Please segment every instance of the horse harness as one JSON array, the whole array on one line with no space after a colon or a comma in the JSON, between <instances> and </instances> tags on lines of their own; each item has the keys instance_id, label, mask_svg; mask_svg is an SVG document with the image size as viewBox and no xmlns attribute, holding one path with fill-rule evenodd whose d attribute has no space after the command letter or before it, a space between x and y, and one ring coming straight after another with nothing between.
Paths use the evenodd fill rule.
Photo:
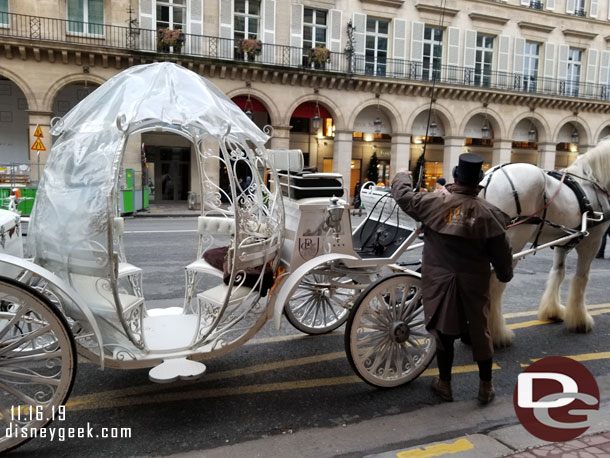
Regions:
<instances>
[{"instance_id":1,"label":"horse harness","mask_svg":"<svg viewBox=\"0 0 610 458\"><path fill-rule=\"evenodd\" d=\"M508 228L516 226L520 224L534 224L539 226L536 236L532 244L534 248L538 245L538 240L541 234L545 224L555 228L559 228L570 234L579 232L579 229L569 228L546 219L547 210L551 203L561 189L561 185L549 201L545 192L543 192L543 206L532 214L527 216L520 215L522 211L518 193L513 181L504 168L508 163L493 167L484 189L484 197L493 175L497 171L501 171L507 180L511 188L517 214L509 223ZM582 187L575 178L566 172L562 172L555 170L545 172L551 177L560 181L560 185L564 184L573 191L579 204L581 215L587 213L593 213L593 207ZM593 227L610 220L610 211L604 211L602 220L592 220L588 227ZM578 244L584 235L571 240L563 247L571 248ZM602 207L598 196L598 204ZM537 215L542 212L541 216Z\"/></svg>"}]
</instances>

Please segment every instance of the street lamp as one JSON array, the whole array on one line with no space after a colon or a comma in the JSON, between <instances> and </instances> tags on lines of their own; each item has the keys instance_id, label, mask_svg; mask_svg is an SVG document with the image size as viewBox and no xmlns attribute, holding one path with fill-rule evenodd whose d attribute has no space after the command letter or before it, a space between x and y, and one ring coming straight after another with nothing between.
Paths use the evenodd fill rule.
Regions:
<instances>
[{"instance_id":1,"label":"street lamp","mask_svg":"<svg viewBox=\"0 0 610 458\"><path fill-rule=\"evenodd\" d=\"M432 118L429 125L429 136L432 137L436 137L437 135L437 131L438 125L435 119L434 114L432 114Z\"/></svg>"},{"instance_id":2,"label":"street lamp","mask_svg":"<svg viewBox=\"0 0 610 458\"><path fill-rule=\"evenodd\" d=\"M577 144L579 141L579 134L577 129L575 127L571 135L571 143L573 143Z\"/></svg>"},{"instance_id":3,"label":"street lamp","mask_svg":"<svg viewBox=\"0 0 610 458\"><path fill-rule=\"evenodd\" d=\"M246 84L248 91L247 98L244 111L247 117L251 120L253 119L253 108L250 96L250 91L251 83L248 81Z\"/></svg>"},{"instance_id":4,"label":"street lamp","mask_svg":"<svg viewBox=\"0 0 610 458\"><path fill-rule=\"evenodd\" d=\"M320 129L321 125L321 119L318 102L316 99L316 111L313 118L312 119L312 126L315 132L316 132Z\"/></svg>"},{"instance_id":5,"label":"street lamp","mask_svg":"<svg viewBox=\"0 0 610 458\"><path fill-rule=\"evenodd\" d=\"M486 116L483 125L481 129L481 138L486 140L489 139L490 139L490 129L488 123Z\"/></svg>"},{"instance_id":6,"label":"street lamp","mask_svg":"<svg viewBox=\"0 0 610 458\"><path fill-rule=\"evenodd\" d=\"M528 142L532 143L536 141L536 135L537 133L535 128L532 122L530 128L528 132Z\"/></svg>"}]
</instances>

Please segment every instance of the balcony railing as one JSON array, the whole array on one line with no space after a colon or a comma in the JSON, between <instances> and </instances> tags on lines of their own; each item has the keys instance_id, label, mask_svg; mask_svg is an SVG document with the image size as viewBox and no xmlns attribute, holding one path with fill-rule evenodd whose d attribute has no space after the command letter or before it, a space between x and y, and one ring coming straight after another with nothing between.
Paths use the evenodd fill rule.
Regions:
<instances>
[{"instance_id":1,"label":"balcony railing","mask_svg":"<svg viewBox=\"0 0 610 458\"><path fill-rule=\"evenodd\" d=\"M543 6L542 1L538 0L530 0L529 7L531 9L542 10Z\"/></svg>"},{"instance_id":2,"label":"balcony railing","mask_svg":"<svg viewBox=\"0 0 610 458\"><path fill-rule=\"evenodd\" d=\"M297 69L405 80L455 85L524 93L535 95L572 97L610 101L610 84L595 84L529 76L515 73L499 72L478 72L473 68L446 65L432 67L421 62L396 59L377 59L345 53L331 53L328 62L310 64L306 49L263 43L260 53L249 55L241 51L234 40L210 36L183 34L183 39L176 47L157 46L157 31L137 28L86 23L56 19L4 13L5 25L0 22L0 37L10 37L29 40L87 45L103 48L118 49L130 52L163 54L172 52L184 55L211 59Z\"/></svg>"}]
</instances>

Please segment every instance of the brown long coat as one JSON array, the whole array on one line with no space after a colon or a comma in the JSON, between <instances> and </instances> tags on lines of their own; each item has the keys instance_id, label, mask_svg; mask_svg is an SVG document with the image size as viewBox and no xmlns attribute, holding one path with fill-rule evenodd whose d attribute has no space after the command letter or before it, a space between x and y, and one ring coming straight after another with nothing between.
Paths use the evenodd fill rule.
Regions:
<instances>
[{"instance_id":1,"label":"brown long coat","mask_svg":"<svg viewBox=\"0 0 610 458\"><path fill-rule=\"evenodd\" d=\"M513 277L511 249L506 236L507 215L485 200L478 198L476 189L456 184L447 186L450 193L439 193L413 192L408 174L398 172L392 183L392 195L402 209L423 224L425 241L423 253L422 280L422 290L426 327L435 337L440 333L456 336L470 334L474 360L479 361L490 359L493 355L493 347L488 324L490 306L489 283L492 264L499 281L508 282Z\"/></svg>"}]
</instances>

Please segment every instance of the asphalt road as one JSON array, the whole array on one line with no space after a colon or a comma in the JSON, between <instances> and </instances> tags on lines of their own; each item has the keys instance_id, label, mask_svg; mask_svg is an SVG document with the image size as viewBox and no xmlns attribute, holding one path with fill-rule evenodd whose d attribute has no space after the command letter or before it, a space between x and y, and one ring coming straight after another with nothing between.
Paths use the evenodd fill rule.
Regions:
<instances>
[{"instance_id":1,"label":"asphalt road","mask_svg":"<svg viewBox=\"0 0 610 458\"><path fill-rule=\"evenodd\" d=\"M387 390L377 389L362 382L353 372L344 354L343 329L326 336L305 337L284 321L279 332L269 322L252 341L229 354L208 362L208 373L199 381L156 386L148 380L148 370L101 370L92 363L80 363L65 421L50 425L65 428L91 426L96 433L103 428L131 428L131 439L73 438L61 442L36 438L9 455L17 457L105 457L156 456L206 449L314 428L348 425L372 419L438 406L439 401L429 389L434 363L424 375L407 386ZM542 324L536 321L535 312L552 259L552 250L546 250L521 262L504 296L504 312L517 335L512 347L496 351L494 380L499 397L511 395L518 375L533 359L551 355L580 355L595 377L610 375L610 311L608 281L610 277L610 260L595 260L587 294L587 305L607 304L594 308L596 325L590 335L569 334L561 324ZM195 258L197 243L196 218L142 218L127 220L125 242L130 262L144 268L144 289L148 304L154 306L180 305L184 292L184 267ZM468 346L456 344L454 395L459 401L475 398L479 379ZM573 253L568 259L568 279L575 263ZM419 253L411 253L407 260L417 260ZM480 430L489 427L482 416ZM404 441L410 437L408 431L402 431ZM291 456L299 456L298 449Z\"/></svg>"}]
</instances>

